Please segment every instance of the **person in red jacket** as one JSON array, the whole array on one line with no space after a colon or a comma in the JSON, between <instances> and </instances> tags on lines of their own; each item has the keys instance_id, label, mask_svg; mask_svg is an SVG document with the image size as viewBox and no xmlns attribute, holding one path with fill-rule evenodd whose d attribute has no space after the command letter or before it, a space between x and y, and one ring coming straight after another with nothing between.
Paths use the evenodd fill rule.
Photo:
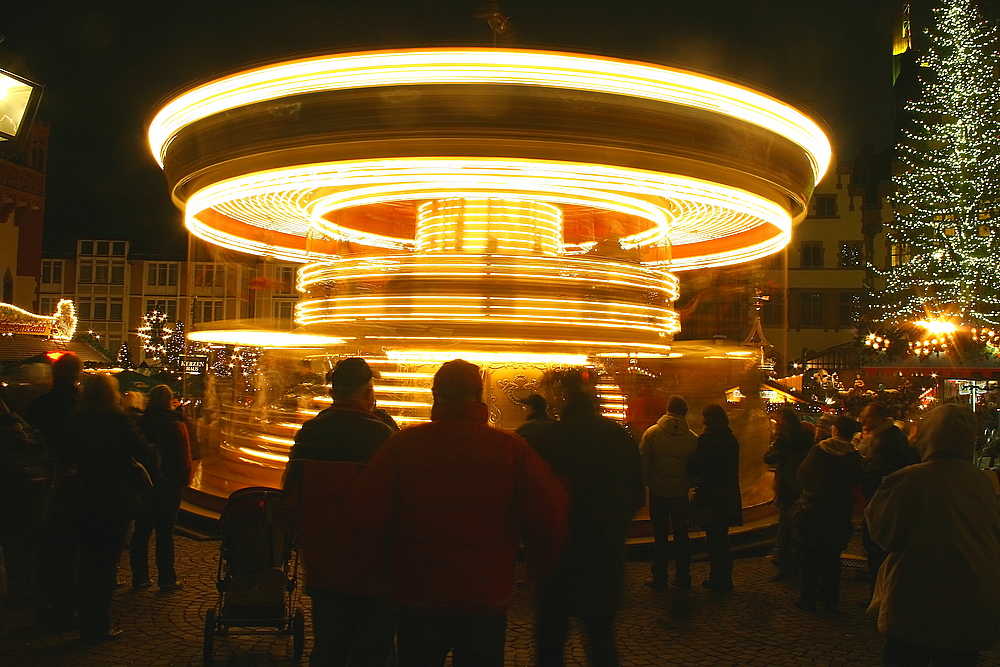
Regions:
<instances>
[{"instance_id":1,"label":"person in red jacket","mask_svg":"<svg viewBox=\"0 0 1000 667\"><path fill-rule=\"evenodd\" d=\"M396 605L397 654L399 667L443 665L450 650L454 667L501 667L504 663L506 615L512 592L519 543L524 543L530 576L541 577L553 570L567 536L568 492L544 460L520 436L488 426L488 407L481 402L483 386L479 367L462 359L444 363L435 375L432 388L434 403L430 422L402 430L388 439L359 478L353 494L358 535L366 561L381 567L388 575L390 593Z\"/></svg>"},{"instance_id":2,"label":"person in red jacket","mask_svg":"<svg viewBox=\"0 0 1000 667\"><path fill-rule=\"evenodd\" d=\"M392 429L372 412L375 402L373 379L381 376L361 358L347 358L340 361L329 375L333 405L304 424L297 434L291 451L284 482L286 515L298 530L306 580L305 593L311 597L314 642L309 664L315 667L345 667L349 665L385 665L391 649L392 632L391 609L384 595L378 596L364 577L357 558L348 505L350 490L367 462L391 435Z\"/></svg>"}]
</instances>

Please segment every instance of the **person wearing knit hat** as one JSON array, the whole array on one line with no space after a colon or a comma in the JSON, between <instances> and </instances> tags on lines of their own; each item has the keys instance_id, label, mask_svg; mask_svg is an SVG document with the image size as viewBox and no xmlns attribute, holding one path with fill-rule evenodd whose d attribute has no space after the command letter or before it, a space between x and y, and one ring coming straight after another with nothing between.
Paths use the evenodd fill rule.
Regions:
<instances>
[{"instance_id":1,"label":"person wearing knit hat","mask_svg":"<svg viewBox=\"0 0 1000 667\"><path fill-rule=\"evenodd\" d=\"M511 598L519 545L524 545L529 575L544 576L553 570L567 537L568 492L545 461L520 436L489 426L489 408L482 402L483 380L479 366L457 358L442 365L433 377L431 421L401 430L389 439L360 476L353 495L356 538L362 558L389 584L389 593L396 607L396 642L399 665L443 665L449 651L454 664L503 667L506 617Z\"/></svg>"},{"instance_id":2,"label":"person wearing knit hat","mask_svg":"<svg viewBox=\"0 0 1000 667\"><path fill-rule=\"evenodd\" d=\"M882 665L976 665L979 652L995 645L1000 627L1000 507L991 481L972 462L978 428L977 416L965 405L944 404L929 411L917 430L916 445L922 463L907 466L885 477L864 511L872 538L888 553L877 579L870 610L878 612L878 629L886 636Z\"/></svg>"}]
</instances>

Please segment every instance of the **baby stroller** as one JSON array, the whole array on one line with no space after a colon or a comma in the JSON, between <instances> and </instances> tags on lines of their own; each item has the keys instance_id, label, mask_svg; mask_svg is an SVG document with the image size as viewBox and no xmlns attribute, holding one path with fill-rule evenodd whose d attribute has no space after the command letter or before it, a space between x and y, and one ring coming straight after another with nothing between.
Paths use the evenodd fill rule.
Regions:
<instances>
[{"instance_id":1,"label":"baby stroller","mask_svg":"<svg viewBox=\"0 0 1000 667\"><path fill-rule=\"evenodd\" d=\"M215 637L229 635L279 634L293 636L293 657L296 662L302 657L304 646L304 613L298 602L297 578L298 554L293 536L284 530L279 519L281 496L280 490L264 487L249 487L231 494L220 516L221 544L216 586L220 594L216 606L207 612L204 629L204 665L212 664ZM242 628L241 632L233 632L232 628Z\"/></svg>"}]
</instances>

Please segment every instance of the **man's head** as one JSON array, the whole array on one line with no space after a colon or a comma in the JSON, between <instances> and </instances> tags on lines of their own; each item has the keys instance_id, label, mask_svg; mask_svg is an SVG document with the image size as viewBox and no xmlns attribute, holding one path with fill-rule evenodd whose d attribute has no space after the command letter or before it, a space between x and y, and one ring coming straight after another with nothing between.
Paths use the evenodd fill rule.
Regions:
<instances>
[{"instance_id":1,"label":"man's head","mask_svg":"<svg viewBox=\"0 0 1000 667\"><path fill-rule=\"evenodd\" d=\"M54 384L67 384L76 385L81 379L83 368L82 362L78 356L71 352L67 352L59 357L52 365L52 375Z\"/></svg>"},{"instance_id":2,"label":"man's head","mask_svg":"<svg viewBox=\"0 0 1000 667\"><path fill-rule=\"evenodd\" d=\"M885 405L878 401L873 401L864 407L860 415L860 421L863 426L867 427L870 431L875 429L888 419L888 411Z\"/></svg>"},{"instance_id":3,"label":"man's head","mask_svg":"<svg viewBox=\"0 0 1000 667\"><path fill-rule=\"evenodd\" d=\"M373 379L382 377L378 371L370 368L364 359L357 357L341 359L327 376L327 380L331 383L330 393L334 400L358 400L370 410L375 404Z\"/></svg>"},{"instance_id":4,"label":"man's head","mask_svg":"<svg viewBox=\"0 0 1000 667\"><path fill-rule=\"evenodd\" d=\"M667 412L674 415L684 417L687 415L689 408L687 401L681 396L677 395L673 395L669 397L667 404Z\"/></svg>"},{"instance_id":5,"label":"man's head","mask_svg":"<svg viewBox=\"0 0 1000 667\"><path fill-rule=\"evenodd\" d=\"M480 368L474 364L460 359L445 362L435 374L432 387L432 392L435 402L442 402L481 401L483 386Z\"/></svg>"},{"instance_id":6,"label":"man's head","mask_svg":"<svg viewBox=\"0 0 1000 667\"><path fill-rule=\"evenodd\" d=\"M547 408L547 401L541 394L534 393L521 400L521 403L530 408L533 413L544 413Z\"/></svg>"},{"instance_id":7,"label":"man's head","mask_svg":"<svg viewBox=\"0 0 1000 667\"><path fill-rule=\"evenodd\" d=\"M860 425L858 422L846 415L839 415L834 421L831 428L831 432L834 436L846 441L850 441L853 437L860 429Z\"/></svg>"}]
</instances>

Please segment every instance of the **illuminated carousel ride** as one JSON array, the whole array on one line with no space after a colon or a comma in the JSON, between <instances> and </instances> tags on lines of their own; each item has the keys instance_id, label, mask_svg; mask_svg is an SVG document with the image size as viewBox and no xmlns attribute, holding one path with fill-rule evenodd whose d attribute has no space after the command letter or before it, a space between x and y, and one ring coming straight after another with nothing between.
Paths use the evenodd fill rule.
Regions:
<instances>
[{"instance_id":1,"label":"illuminated carousel ride","mask_svg":"<svg viewBox=\"0 0 1000 667\"><path fill-rule=\"evenodd\" d=\"M608 367L611 359L668 359L680 321L672 306L678 295L678 271L752 261L785 247L831 157L830 144L816 123L786 104L738 85L667 67L570 53L484 49L431 49L338 54L273 64L218 79L179 95L160 110L149 128L150 144L191 233L213 245L300 264L294 332L199 331L189 336L241 359L233 345L254 350L254 363L226 378L209 378L198 430L205 456L190 497L203 506L251 484L278 485L297 426L330 403L321 378L338 358L360 354L383 371L376 388L378 402L403 426L430 418L430 379L440 362L459 357L481 364L493 423L515 428L525 416L518 398L546 390L548 378L568 367L588 367L600 377L598 389L606 414L622 417L625 401Z\"/></svg>"}]
</instances>

